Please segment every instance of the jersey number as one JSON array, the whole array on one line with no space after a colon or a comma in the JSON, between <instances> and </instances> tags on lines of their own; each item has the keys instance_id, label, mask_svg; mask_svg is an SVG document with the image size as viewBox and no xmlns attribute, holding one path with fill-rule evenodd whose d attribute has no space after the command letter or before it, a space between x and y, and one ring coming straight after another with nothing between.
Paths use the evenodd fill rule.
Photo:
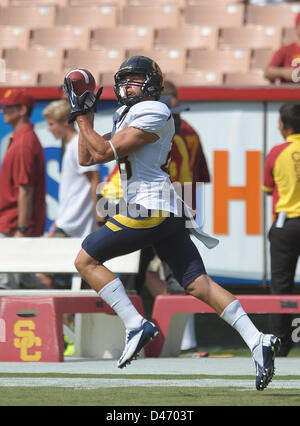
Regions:
<instances>
[{"instance_id":1,"label":"jersey number","mask_svg":"<svg viewBox=\"0 0 300 426\"><path fill-rule=\"evenodd\" d=\"M132 166L130 161L127 156L119 160L118 165L120 173L121 174L126 174L127 180L130 180L132 176ZM160 166L161 170L166 173L169 174L169 170L168 168L171 156L171 150L170 150L167 155L166 161Z\"/></svg>"},{"instance_id":2,"label":"jersey number","mask_svg":"<svg viewBox=\"0 0 300 426\"><path fill-rule=\"evenodd\" d=\"M166 161L160 166L161 170L166 173L170 175L169 170L168 168L171 156L171 150L170 150L167 155Z\"/></svg>"}]
</instances>

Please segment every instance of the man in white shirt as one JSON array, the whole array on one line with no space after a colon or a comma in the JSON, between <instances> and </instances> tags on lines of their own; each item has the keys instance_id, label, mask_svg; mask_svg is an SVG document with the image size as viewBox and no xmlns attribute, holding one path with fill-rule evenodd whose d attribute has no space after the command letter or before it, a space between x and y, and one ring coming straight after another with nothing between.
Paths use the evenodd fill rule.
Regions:
<instances>
[{"instance_id":1,"label":"man in white shirt","mask_svg":"<svg viewBox=\"0 0 300 426\"><path fill-rule=\"evenodd\" d=\"M94 165L86 167L80 166L78 159L78 133L75 128L74 123L69 123L70 107L66 100L58 100L50 103L43 111L43 116L47 119L48 129L56 139L61 139L63 144L63 154L59 189L58 210L56 219L51 226L49 230L48 237L85 237L91 232L96 229L96 206L97 200L96 189L99 182L100 182L98 165ZM42 275L44 283L50 287L54 286L53 277L48 276Z\"/></svg>"},{"instance_id":2,"label":"man in white shirt","mask_svg":"<svg viewBox=\"0 0 300 426\"><path fill-rule=\"evenodd\" d=\"M183 201L177 195L168 177L167 168L173 135L175 130L173 117L166 105L159 102L163 86L162 72L157 64L150 58L143 56L134 56L123 62L115 76L115 92L119 103L123 104L114 115L113 131L101 137L93 128L93 116L99 94L87 93L80 97L74 93L71 80L66 78L63 88L72 109L70 118L76 120L80 130L79 141L79 160L81 165L88 165L107 162L114 159L118 162L120 170L127 179L127 187L123 187L126 202L125 210L111 216L102 228L86 237L75 262L76 267L82 276L107 304L112 307L123 322L126 330L126 344L118 363L118 368L123 368L138 356L139 351L159 333L157 327L139 314L129 299L119 278L103 265L106 260L152 245L161 257L172 269L176 278L189 294L207 303L224 320L236 329L250 348L256 368L256 388L261 391L269 384L274 374L274 356L280 345L280 340L275 336L259 332L234 296L216 283L207 274L201 256L191 239L186 225L187 219L191 221L191 214L182 212ZM191 231L208 247L212 248L217 244L217 240L195 228Z\"/></svg>"}]
</instances>

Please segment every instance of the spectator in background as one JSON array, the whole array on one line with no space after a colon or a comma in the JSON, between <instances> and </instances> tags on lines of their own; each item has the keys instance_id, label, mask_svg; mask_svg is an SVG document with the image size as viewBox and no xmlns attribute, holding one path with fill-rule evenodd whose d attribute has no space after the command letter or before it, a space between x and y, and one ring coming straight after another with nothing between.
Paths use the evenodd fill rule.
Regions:
<instances>
[{"instance_id":1,"label":"spectator in background","mask_svg":"<svg viewBox=\"0 0 300 426\"><path fill-rule=\"evenodd\" d=\"M79 165L78 156L78 133L75 127L74 123L69 123L69 117L71 110L69 104L66 100L57 100L50 103L43 111L43 115L47 121L48 129L56 139L62 139L62 153L63 151L59 190L58 211L56 220L52 224L48 233L48 237L54 237L58 238L73 237L81 238L86 236L91 232L96 229L97 221L96 207L97 201L96 190L97 186L100 181L99 174L99 170L97 165L85 167ZM46 286L52 288L66 288L70 287L70 274L58 274L52 275L40 274L41 279ZM64 335L64 343L65 345L64 356L70 356L74 355L75 347L73 342L69 339L67 335ZM64 324L73 330L74 324L74 314L64 314Z\"/></svg>"},{"instance_id":2,"label":"spectator in background","mask_svg":"<svg viewBox=\"0 0 300 426\"><path fill-rule=\"evenodd\" d=\"M269 153L266 159L264 175L264 184L263 188L267 194L273 194L273 207L274 221L269 232L271 263L271 294L291 294L294 286L295 273L300 250L300 131L300 104L285 104L280 108L279 129L285 141L284 143L274 146ZM292 339L292 317L288 314L270 315L270 322L271 330L279 336L282 343L278 356L287 356L293 344Z\"/></svg>"},{"instance_id":3,"label":"spectator in background","mask_svg":"<svg viewBox=\"0 0 300 426\"><path fill-rule=\"evenodd\" d=\"M186 192L184 198L187 203L190 197L192 210L196 211L196 197L197 183L206 183L210 182L210 177L206 160L202 147L200 137L190 124L185 121L179 114L190 109L179 103L178 98L178 91L176 86L172 81L164 80L164 90L159 101L165 103L169 108L175 121L175 134L173 138L169 168L170 179L173 183L178 182L181 186L184 192L183 185L188 189L188 183L191 183L191 197ZM184 289L177 281L168 265L163 261L162 269L159 261L155 259L151 262L146 275L146 286L149 292L155 297L160 294L174 294L185 293ZM197 347L195 332L194 315L192 314L189 318L184 334L181 349L185 351L191 350ZM158 273L159 268L162 276L164 276L165 280L161 279Z\"/></svg>"},{"instance_id":4,"label":"spectator in background","mask_svg":"<svg viewBox=\"0 0 300 426\"><path fill-rule=\"evenodd\" d=\"M97 201L96 190L97 186L100 181L99 176L99 169L97 165L86 167L80 166L78 160L78 134L73 123L69 124L70 106L66 100L57 100L52 102L43 110L43 114L47 121L48 125L48 129L56 139L61 139L63 144L63 154L59 192L59 201L57 218L50 227L48 237L75 237L80 238L84 237L96 229L96 205ZM54 277L42 274L43 282L49 287L55 286ZM65 276L62 281L67 281Z\"/></svg>"},{"instance_id":5,"label":"spectator in background","mask_svg":"<svg viewBox=\"0 0 300 426\"><path fill-rule=\"evenodd\" d=\"M288 45L284 45L276 51L268 64L265 70L265 77L273 83L289 83L294 82L294 83L299 81L299 72L295 75L294 73L300 64L300 13L297 13L295 21L296 41ZM294 80L296 76L297 80Z\"/></svg>"},{"instance_id":6,"label":"spectator in background","mask_svg":"<svg viewBox=\"0 0 300 426\"><path fill-rule=\"evenodd\" d=\"M4 121L13 127L13 133L10 137L9 144L3 159L0 175L0 237L37 237L43 235L46 221L46 205L45 198L46 194L44 153L41 145L30 121L31 112L34 106L34 99L23 89L8 89L0 100ZM26 287L39 288L43 286L35 274L0 274L0 288L20 288L21 284Z\"/></svg>"},{"instance_id":7,"label":"spectator in background","mask_svg":"<svg viewBox=\"0 0 300 426\"><path fill-rule=\"evenodd\" d=\"M202 147L201 141L199 136L193 127L182 118L180 114L181 112L189 110L189 108L182 106L178 101L178 91L174 83L165 79L164 84L164 90L160 101L165 103L170 107L175 124L175 135L180 137L184 142L188 152L188 160L191 177L193 197L192 202L192 208L196 210L196 183L206 183L210 182L210 176L205 156ZM169 166L170 177L172 181L187 182L188 176L185 180L184 174L181 178L179 173L180 167L179 168L181 154L180 153L180 145L177 143L171 151L171 158Z\"/></svg>"}]
</instances>

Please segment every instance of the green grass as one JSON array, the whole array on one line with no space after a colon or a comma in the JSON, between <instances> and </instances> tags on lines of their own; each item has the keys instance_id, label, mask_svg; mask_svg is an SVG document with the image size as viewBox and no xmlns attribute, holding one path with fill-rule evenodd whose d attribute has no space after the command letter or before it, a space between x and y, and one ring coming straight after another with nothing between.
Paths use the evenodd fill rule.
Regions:
<instances>
[{"instance_id":1,"label":"green grass","mask_svg":"<svg viewBox=\"0 0 300 426\"><path fill-rule=\"evenodd\" d=\"M15 387L0 388L0 406L105 406L130 406L134 407L149 406L174 406L178 407L199 406L211 406L215 405L230 406L300 406L300 391L291 389L285 390L267 390L260 392L255 390L251 391L246 391L235 388L219 388L169 387L157 387L145 388L141 387L111 388L91 390L82 389L62 388L45 387L41 388Z\"/></svg>"},{"instance_id":2,"label":"green grass","mask_svg":"<svg viewBox=\"0 0 300 426\"><path fill-rule=\"evenodd\" d=\"M0 387L0 406L100 406L102 416L109 412L109 407L131 407L134 412L138 412L138 407L156 407L178 409L186 407L196 408L195 415L202 415L199 407L206 406L300 406L300 389L275 389L269 388L260 393L255 388L255 375L241 375L237 376L219 375L187 375L131 374L125 376L129 387L120 387L92 389L67 388L47 386L25 387ZM146 379L169 380L200 380L204 379L251 380L253 384L253 389L226 387L215 387L156 386L150 387L130 386L130 381L134 379ZM0 373L0 378L82 378L124 379L124 374L77 374L55 373ZM221 356L228 355L241 357L249 357L249 351L245 349L226 349L224 350L210 350L209 356ZM287 382L291 380L300 380L300 369L299 375L287 376L274 376L274 382ZM289 357L300 357L300 349L296 348L290 352ZM193 356L193 354L180 355L186 357Z\"/></svg>"},{"instance_id":3,"label":"green grass","mask_svg":"<svg viewBox=\"0 0 300 426\"><path fill-rule=\"evenodd\" d=\"M0 386L0 406L95 406L102 407L100 412L102 416L109 412L109 407L129 407L136 413L139 407L148 407L149 410L154 407L178 409L188 407L195 409L195 415L201 415L201 409L196 407L211 406L300 406L300 389L277 389L269 388L260 393L255 388L255 375L241 375L237 376L219 375L190 375L131 374L126 376L128 387L99 388L95 389L66 388L50 386L22 387L23 386L10 387ZM213 387L157 386L150 387L130 386L130 381L134 379L146 379L169 380L198 380L207 379L250 380L253 384L253 389L226 387ZM0 378L44 378L47 386L46 378L78 378L87 379L91 378L116 379L124 379L124 374L100 374L35 373L0 373ZM249 357L249 351L245 349L235 349L209 350L209 356L221 356L228 355L241 357ZM274 376L274 382L287 382L291 380L300 380L300 369L299 375L287 376ZM290 352L289 357L300 357L300 349L296 348ZM195 354L180 355L186 357L195 356Z\"/></svg>"},{"instance_id":4,"label":"green grass","mask_svg":"<svg viewBox=\"0 0 300 426\"><path fill-rule=\"evenodd\" d=\"M186 407L217 406L300 406L300 389L267 389L262 392L256 391L254 387L255 376L172 375L126 375L129 387L122 387L91 389L66 388L58 387L0 387L0 406L75 406L130 407ZM178 386L170 387L150 387L130 386L130 380L137 378L142 379L155 379L166 380L175 379L180 380L211 379L222 378L230 380L244 379L253 380L253 390L229 387L205 387L182 387ZM50 373L46 374L29 374L1 373L0 378L6 378L18 377L29 378L100 378L110 379L125 378L121 375L67 374ZM300 376L277 376L274 381L300 380Z\"/></svg>"}]
</instances>

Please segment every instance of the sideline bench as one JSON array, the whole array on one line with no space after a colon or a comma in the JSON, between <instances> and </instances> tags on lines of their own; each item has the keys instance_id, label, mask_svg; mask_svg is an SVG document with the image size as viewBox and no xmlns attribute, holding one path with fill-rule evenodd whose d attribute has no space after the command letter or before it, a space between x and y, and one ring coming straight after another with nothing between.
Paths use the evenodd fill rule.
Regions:
<instances>
[{"instance_id":1,"label":"sideline bench","mask_svg":"<svg viewBox=\"0 0 300 426\"><path fill-rule=\"evenodd\" d=\"M124 343L124 328L120 320L112 309L93 291L69 292L61 295L54 291L55 295L31 296L36 292L26 289L22 294L14 297L6 296L0 298L0 332L0 361L25 361L60 362L64 361L63 314L70 313L90 313L101 315L101 321L95 321L102 325L97 333L92 331L89 323L85 324L85 333L80 326L76 325L75 342L76 348L83 348L88 352L93 348L98 358L119 358L122 352ZM141 299L138 295L129 295L132 302L141 315L144 315L143 307ZM25 292L29 293L24 297ZM40 294L46 292L42 290ZM50 295L50 291L45 291ZM97 344L95 348L95 339Z\"/></svg>"},{"instance_id":2,"label":"sideline bench","mask_svg":"<svg viewBox=\"0 0 300 426\"><path fill-rule=\"evenodd\" d=\"M102 316L99 321L92 315L75 315L75 342L77 355L99 358L119 358L124 342L124 329L120 320L108 306L91 290L80 290L80 276L76 274L77 282L72 282L72 290L0 290L0 362L6 352L5 346L8 334L18 361L22 361L21 355L28 360L39 358L43 361L50 360L63 361L63 346L62 313L97 313ZM19 239L0 239L0 272L56 272L75 273L74 260L81 243L81 239L28 238ZM160 334L145 347L145 355L155 357L178 356L184 329L190 313L215 313L207 304L187 295L162 295L155 298L152 314L152 320L159 328ZM300 295L237 295L246 313L300 313ZM140 253L136 252L106 262L105 265L115 272L126 273L138 273ZM144 313L140 297L136 295L129 295L139 312ZM54 341L40 334L35 321L43 323L43 333L51 331ZM5 311L9 311L15 322L8 326ZM49 356L46 360L40 353L45 343ZM49 355L54 348L55 356ZM44 317L44 310L48 312ZM6 359L11 361L16 359Z\"/></svg>"},{"instance_id":3,"label":"sideline bench","mask_svg":"<svg viewBox=\"0 0 300 426\"><path fill-rule=\"evenodd\" d=\"M122 352L124 340L124 329L119 318L115 315L113 310L92 291L86 290L78 292L62 291L50 291L16 290L12 292L16 297L0 297L0 361L63 361L63 334L62 315L69 312L94 313L104 314L100 320L96 321L93 316L88 316L88 320L82 321L83 315L75 316L80 320L76 323L75 344L77 351L77 355L96 358L110 358L117 359ZM206 303L187 295L162 295L155 298L152 314L152 321L159 327L160 334L145 347L145 357L175 357L179 354L182 337L187 320L191 313L203 313L216 314ZM287 314L300 314L300 295L236 295L247 313L262 314L280 313ZM5 333L1 324L1 318L5 320L7 329L13 330L13 339L10 337L10 345L5 348ZM128 295L137 309L143 315L143 307L141 299L138 295ZM41 337L42 343L35 339Z\"/></svg>"},{"instance_id":4,"label":"sideline bench","mask_svg":"<svg viewBox=\"0 0 300 426\"><path fill-rule=\"evenodd\" d=\"M82 239L72 238L0 238L0 272L36 273L40 272L51 273L68 273L73 274L71 290L0 290L0 361L20 361L24 360L63 361L63 332L75 341L77 355L113 358L119 358L124 344L124 328L121 322L112 309L92 290L81 290L81 279L74 265L74 260L81 246ZM139 267L140 251L115 258L103 264L116 273L138 273ZM75 335L63 324L62 319L64 313L76 313L75 318ZM143 316L143 306L139 295L128 295L137 309ZM99 320L93 315L79 315L83 313L99 314Z\"/></svg>"},{"instance_id":5,"label":"sideline bench","mask_svg":"<svg viewBox=\"0 0 300 426\"><path fill-rule=\"evenodd\" d=\"M40 238L0 238L0 272L35 273L43 272L46 273L68 273L73 274L72 285L72 290L80 290L81 286L81 279L74 265L75 258L81 247L82 238L48 238L42 237ZM140 252L138 251L126 255L114 258L104 263L109 269L116 273L137 273L139 269Z\"/></svg>"},{"instance_id":6,"label":"sideline bench","mask_svg":"<svg viewBox=\"0 0 300 426\"><path fill-rule=\"evenodd\" d=\"M155 298L152 313L152 320L156 325L160 332L156 338L148 344L148 356L155 357L175 357L179 354L181 340L186 323L191 313L214 313L216 312L205 303L189 295L160 295ZM300 295L235 295L247 313L264 314L280 313L285 314L300 314Z\"/></svg>"}]
</instances>

